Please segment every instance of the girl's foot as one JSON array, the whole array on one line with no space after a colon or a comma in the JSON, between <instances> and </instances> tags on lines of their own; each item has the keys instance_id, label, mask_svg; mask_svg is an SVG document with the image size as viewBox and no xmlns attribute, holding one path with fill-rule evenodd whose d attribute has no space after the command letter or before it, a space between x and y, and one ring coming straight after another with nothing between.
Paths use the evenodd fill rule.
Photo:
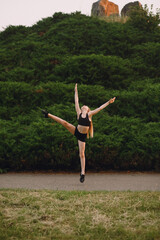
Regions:
<instances>
[{"instance_id":1,"label":"girl's foot","mask_svg":"<svg viewBox=\"0 0 160 240\"><path fill-rule=\"evenodd\" d=\"M44 115L45 118L48 118L48 112L47 111L42 109L43 110L41 110Z\"/></svg>"},{"instance_id":2,"label":"girl's foot","mask_svg":"<svg viewBox=\"0 0 160 240\"><path fill-rule=\"evenodd\" d=\"M85 180L85 175L84 174L80 174L80 181L82 184Z\"/></svg>"}]
</instances>

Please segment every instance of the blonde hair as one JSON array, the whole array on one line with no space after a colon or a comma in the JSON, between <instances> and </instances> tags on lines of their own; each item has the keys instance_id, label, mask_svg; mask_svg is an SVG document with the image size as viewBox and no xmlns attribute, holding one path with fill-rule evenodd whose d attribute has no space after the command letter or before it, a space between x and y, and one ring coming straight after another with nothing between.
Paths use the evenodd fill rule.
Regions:
<instances>
[{"instance_id":1,"label":"blonde hair","mask_svg":"<svg viewBox=\"0 0 160 240\"><path fill-rule=\"evenodd\" d=\"M93 124L92 119L91 117L91 121L89 129L87 133L87 138L89 138L89 134L92 139L93 137ZM90 112L90 107L89 110Z\"/></svg>"}]
</instances>

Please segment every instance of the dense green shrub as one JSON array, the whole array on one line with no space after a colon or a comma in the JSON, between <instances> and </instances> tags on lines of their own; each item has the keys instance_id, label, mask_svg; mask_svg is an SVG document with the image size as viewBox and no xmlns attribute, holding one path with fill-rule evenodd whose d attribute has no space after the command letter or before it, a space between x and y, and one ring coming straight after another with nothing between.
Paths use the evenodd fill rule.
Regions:
<instances>
[{"instance_id":1,"label":"dense green shrub","mask_svg":"<svg viewBox=\"0 0 160 240\"><path fill-rule=\"evenodd\" d=\"M160 120L159 116L160 106L160 100L159 98L160 84L158 83L151 84L149 80L148 81L138 82L132 84L128 90L116 90L106 89L99 85L88 85L78 84L80 106L84 105L88 105L92 110L100 106L111 98L115 96L117 101L111 106L107 107L104 111L106 111L111 115L117 115L123 117L136 117L141 118L143 122L148 122L152 121L157 122ZM9 119L14 116L18 116L20 114L26 114L33 110L37 109L42 108L59 105L63 110L63 105L67 106L74 105L74 84L69 84L54 82L42 83L36 86L31 85L23 82L22 83L16 82L0 82L0 93L1 97L0 102L0 114L1 118L5 119Z\"/></svg>"},{"instance_id":2,"label":"dense green shrub","mask_svg":"<svg viewBox=\"0 0 160 240\"><path fill-rule=\"evenodd\" d=\"M1 108L0 116L4 118L2 119L9 119L13 116L15 116L22 113L27 112L30 107L29 103L32 98L32 90L31 86L23 82L22 83L14 82L0 82L0 96L1 94L0 103L0 110ZM6 113L5 111L6 109Z\"/></svg>"},{"instance_id":3,"label":"dense green shrub","mask_svg":"<svg viewBox=\"0 0 160 240\"><path fill-rule=\"evenodd\" d=\"M137 28L142 31L147 32L152 32L158 29L158 25L160 22L160 17L158 13L156 15L151 12L150 13L146 4L144 8L140 7L134 8L130 13L130 18L128 22L136 28Z\"/></svg>"},{"instance_id":4,"label":"dense green shrub","mask_svg":"<svg viewBox=\"0 0 160 240\"><path fill-rule=\"evenodd\" d=\"M92 55L85 56L81 55L82 56L75 56L71 58L71 57L66 59L63 64L59 65L55 70L55 75L56 73L59 77L59 81L62 81L68 83L73 83L77 82L78 83L89 84L93 85L97 84L105 86L107 88L111 88L115 89L124 88L128 86L131 80L132 82L133 78L133 73L131 63L127 60L125 60L119 57L114 56Z\"/></svg>"},{"instance_id":5,"label":"dense green shrub","mask_svg":"<svg viewBox=\"0 0 160 240\"><path fill-rule=\"evenodd\" d=\"M142 44L140 45L136 45L133 49L133 55L132 53L133 61L132 59L133 64L133 68L135 68L135 70L139 72L139 75L153 78L160 77L160 43L153 43L149 42L149 43Z\"/></svg>"},{"instance_id":6,"label":"dense green shrub","mask_svg":"<svg viewBox=\"0 0 160 240\"><path fill-rule=\"evenodd\" d=\"M20 26L13 26L12 25L8 26L5 30L5 31L0 32L0 41L5 44L10 42L11 41L18 42L16 41L24 40L24 39L27 35L29 31L29 28L28 28L24 26L18 25Z\"/></svg>"},{"instance_id":7,"label":"dense green shrub","mask_svg":"<svg viewBox=\"0 0 160 240\"><path fill-rule=\"evenodd\" d=\"M87 169L105 170L109 169L124 170L160 170L160 142L159 138L160 128L159 123L160 101L159 97L160 87L160 40L160 29L157 25L159 22L159 18L144 12L140 9L133 14L127 23L108 23L97 18L89 17L79 13L67 14L57 13L50 17L40 21L32 27L28 28L21 26L16 27L10 26L0 33L0 169L19 170L47 169L60 170L79 170L80 166L78 150L77 139L61 126L50 119L44 119L40 109L46 109L53 114L62 118L76 126L77 122L74 101L74 91L75 83L78 83L78 87L80 107L85 104L94 110L112 97L116 96L116 102L93 117L94 131L94 138L87 140L86 156L87 164Z\"/></svg>"},{"instance_id":8,"label":"dense green shrub","mask_svg":"<svg viewBox=\"0 0 160 240\"><path fill-rule=\"evenodd\" d=\"M1 121L0 138L0 158L1 168L6 168L19 170L26 169L38 169L69 170L75 170L79 169L79 160L77 142L76 138L61 126L58 124L53 122L49 119L42 119L36 112L32 112L28 118L28 124L26 118L14 121ZM159 151L160 144L159 137L159 124L155 123L143 124L140 120L132 118L109 117L109 115L100 113L100 115L96 115L93 119L95 133L95 137L87 141L86 157L87 161L87 169L96 169L98 170L107 169L128 170L126 169L139 170L145 170L158 169L160 156ZM64 114L55 111L57 115L63 116ZM68 109L66 111L68 115Z\"/></svg>"},{"instance_id":9,"label":"dense green shrub","mask_svg":"<svg viewBox=\"0 0 160 240\"><path fill-rule=\"evenodd\" d=\"M152 121L155 122L159 122L160 120L159 112L160 110L160 100L159 98L160 84L150 84L141 91L124 91L120 92L118 96L117 103L113 105L112 110L112 114L118 114L119 116L136 117L141 118L144 122L148 122Z\"/></svg>"},{"instance_id":10,"label":"dense green shrub","mask_svg":"<svg viewBox=\"0 0 160 240\"><path fill-rule=\"evenodd\" d=\"M35 31L39 33L44 33L48 31L52 25L57 24L57 23L62 21L70 16L70 15L62 13L63 12L59 12L57 13L56 13L51 17L46 18L39 21L34 25L31 28L31 29L34 33Z\"/></svg>"},{"instance_id":11,"label":"dense green shrub","mask_svg":"<svg viewBox=\"0 0 160 240\"><path fill-rule=\"evenodd\" d=\"M34 70L20 67L17 67L6 73L3 73L0 75L1 81L20 82L32 82L32 81L34 78Z\"/></svg>"}]
</instances>

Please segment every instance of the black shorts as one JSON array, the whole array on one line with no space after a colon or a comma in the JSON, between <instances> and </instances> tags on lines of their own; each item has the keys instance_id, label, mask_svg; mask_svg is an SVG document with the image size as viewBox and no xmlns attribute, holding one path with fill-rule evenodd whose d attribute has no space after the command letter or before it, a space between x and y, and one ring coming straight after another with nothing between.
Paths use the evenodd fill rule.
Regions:
<instances>
[{"instance_id":1,"label":"black shorts","mask_svg":"<svg viewBox=\"0 0 160 240\"><path fill-rule=\"evenodd\" d=\"M83 134L78 131L77 127L76 127L74 135L78 138L77 139L83 142L87 142L86 141L87 134Z\"/></svg>"}]
</instances>

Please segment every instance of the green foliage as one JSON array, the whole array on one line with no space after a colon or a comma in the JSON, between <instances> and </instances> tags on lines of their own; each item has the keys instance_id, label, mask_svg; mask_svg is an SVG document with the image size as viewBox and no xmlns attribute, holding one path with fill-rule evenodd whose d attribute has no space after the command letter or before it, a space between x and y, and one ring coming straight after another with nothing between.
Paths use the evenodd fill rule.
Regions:
<instances>
[{"instance_id":1,"label":"green foliage","mask_svg":"<svg viewBox=\"0 0 160 240\"><path fill-rule=\"evenodd\" d=\"M41 33L44 33L49 30L51 25L56 24L59 22L63 21L64 19L68 17L68 14L63 14L62 12L58 12L56 13L51 17L46 18L39 21L34 25L31 28L31 29L34 33L34 31Z\"/></svg>"},{"instance_id":2,"label":"green foliage","mask_svg":"<svg viewBox=\"0 0 160 240\"><path fill-rule=\"evenodd\" d=\"M68 83L75 82L79 83L88 84L92 85L99 84L108 88L116 89L117 88L123 88L127 86L133 78L133 73L131 64L129 61L116 56L93 55L79 55L81 56L76 56L68 58L64 61L63 66L62 64L55 69L56 74L61 78L59 79Z\"/></svg>"},{"instance_id":3,"label":"green foliage","mask_svg":"<svg viewBox=\"0 0 160 240\"><path fill-rule=\"evenodd\" d=\"M153 78L160 77L160 42L158 43L153 43L150 42L139 45L137 45L133 48L133 52L132 57L133 57L132 62L133 62L133 66L135 69L135 70L139 72L139 75L144 76L151 77Z\"/></svg>"},{"instance_id":4,"label":"green foliage","mask_svg":"<svg viewBox=\"0 0 160 240\"><path fill-rule=\"evenodd\" d=\"M79 170L79 158L78 147L76 138L60 125L48 119L44 119L40 109L46 109L50 112L66 120L76 126L77 124L74 102L74 85L78 84L80 106L87 105L92 109L97 108L112 97L116 96L116 102L93 117L94 131L94 138L87 140L86 156L87 162L87 169L105 170L109 169L126 170L160 170L160 143L159 136L160 130L159 123L160 101L159 97L160 87L160 30L158 26L159 20L158 15L154 16L145 9L139 9L134 11L126 24L107 22L83 15L78 12L71 14L56 13L51 17L43 19L30 28L9 26L6 30L0 33L0 169L19 170L43 169L66 170Z\"/></svg>"},{"instance_id":5,"label":"green foliage","mask_svg":"<svg viewBox=\"0 0 160 240\"><path fill-rule=\"evenodd\" d=\"M147 32L152 32L158 29L158 25L160 22L160 17L158 13L155 16L151 11L150 13L146 4L144 8L140 7L138 7L132 10L130 14L130 18L128 22L135 27L142 31Z\"/></svg>"},{"instance_id":6,"label":"green foliage","mask_svg":"<svg viewBox=\"0 0 160 240\"><path fill-rule=\"evenodd\" d=\"M19 41L24 39L25 35L26 37L28 33L28 30L29 28L19 25L21 26L13 26L12 25L8 26L5 30L5 31L0 32L0 42L1 40L3 44L3 40L6 45L6 41L8 44L10 41L14 41L17 42L17 39Z\"/></svg>"}]
</instances>

